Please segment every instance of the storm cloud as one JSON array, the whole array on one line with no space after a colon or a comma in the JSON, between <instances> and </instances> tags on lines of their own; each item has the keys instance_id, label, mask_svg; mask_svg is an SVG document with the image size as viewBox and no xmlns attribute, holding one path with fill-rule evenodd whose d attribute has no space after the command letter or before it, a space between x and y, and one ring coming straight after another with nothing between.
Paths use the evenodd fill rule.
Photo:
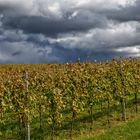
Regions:
<instances>
[{"instance_id":1,"label":"storm cloud","mask_svg":"<svg viewBox=\"0 0 140 140\"><path fill-rule=\"evenodd\" d=\"M140 57L140 0L70 0L72 1L64 0L38 0L0 0L0 63L64 63L70 61L75 62L79 57L81 61L94 60L104 60L121 57Z\"/></svg>"}]
</instances>

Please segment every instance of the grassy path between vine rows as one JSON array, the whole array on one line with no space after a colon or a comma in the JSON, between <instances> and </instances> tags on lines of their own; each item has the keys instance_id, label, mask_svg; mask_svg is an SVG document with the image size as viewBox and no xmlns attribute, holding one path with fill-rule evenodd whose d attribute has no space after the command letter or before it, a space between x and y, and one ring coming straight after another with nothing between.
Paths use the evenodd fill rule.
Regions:
<instances>
[{"instance_id":1,"label":"grassy path between vine rows","mask_svg":"<svg viewBox=\"0 0 140 140\"><path fill-rule=\"evenodd\" d=\"M111 140L140 140L140 119L138 119L133 121L126 123L128 124L124 124L120 126L109 131L105 134L95 138L96 139L108 140L106 139Z\"/></svg>"},{"instance_id":2,"label":"grassy path between vine rows","mask_svg":"<svg viewBox=\"0 0 140 140\"><path fill-rule=\"evenodd\" d=\"M93 137L92 136L88 136L88 139L87 136L84 136L80 138L77 139L80 140L140 140L140 118L133 120L126 123L124 123L116 127L110 129L105 132L102 132L104 133Z\"/></svg>"}]
</instances>

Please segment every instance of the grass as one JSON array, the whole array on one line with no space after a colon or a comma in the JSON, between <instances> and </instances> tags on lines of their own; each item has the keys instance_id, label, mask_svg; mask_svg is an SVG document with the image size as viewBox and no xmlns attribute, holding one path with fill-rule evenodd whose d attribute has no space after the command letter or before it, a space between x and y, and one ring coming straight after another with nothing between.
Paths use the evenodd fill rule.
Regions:
<instances>
[{"instance_id":1,"label":"grass","mask_svg":"<svg viewBox=\"0 0 140 140\"><path fill-rule=\"evenodd\" d=\"M132 121L125 123L127 124L122 124L119 126L111 129L107 131L103 134L101 134L97 136L93 137L92 136L90 137L89 135L89 138L84 137L79 139L80 140L140 140L140 119L137 119Z\"/></svg>"}]
</instances>

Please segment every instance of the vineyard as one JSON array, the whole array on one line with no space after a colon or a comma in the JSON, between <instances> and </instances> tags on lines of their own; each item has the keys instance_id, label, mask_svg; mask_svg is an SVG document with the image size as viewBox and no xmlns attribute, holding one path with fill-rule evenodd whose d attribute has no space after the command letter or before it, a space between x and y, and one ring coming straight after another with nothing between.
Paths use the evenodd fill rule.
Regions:
<instances>
[{"instance_id":1,"label":"vineyard","mask_svg":"<svg viewBox=\"0 0 140 140\"><path fill-rule=\"evenodd\" d=\"M66 134L65 139L73 139L73 135L75 135L75 125L82 126L76 121L81 119L82 124L82 116L86 114L88 121L89 131L94 130L94 122L98 114L100 118L100 114L106 116L106 122L109 128L111 125L112 110L115 110L120 116L120 121L127 121L127 107L131 101L136 113L139 111L140 95L140 59L127 59L119 60L113 60L108 62L92 63L81 63L79 62L75 64L58 64L16 65L0 65L0 139L3 140L7 139L32 140L45 140L49 139L54 140L59 138L61 133ZM37 133L40 133L36 139L34 135ZM78 136L78 129L77 134Z\"/></svg>"}]
</instances>

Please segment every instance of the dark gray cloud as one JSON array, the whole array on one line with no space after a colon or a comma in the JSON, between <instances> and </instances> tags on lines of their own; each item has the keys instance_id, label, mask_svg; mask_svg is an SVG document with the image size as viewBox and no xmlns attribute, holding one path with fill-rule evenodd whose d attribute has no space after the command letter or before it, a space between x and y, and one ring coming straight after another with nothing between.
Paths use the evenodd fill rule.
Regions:
<instances>
[{"instance_id":1,"label":"dark gray cloud","mask_svg":"<svg viewBox=\"0 0 140 140\"><path fill-rule=\"evenodd\" d=\"M62 0L58 1L54 0L39 0L41 1L33 0L29 0L26 3L25 0L0 0L0 63L56 63L54 62L63 63L69 61L75 62L79 58L81 58L81 61L98 59L96 60L103 60L110 59L114 57L135 57L140 56L140 0L80 0L70 0L72 1Z\"/></svg>"},{"instance_id":2,"label":"dark gray cloud","mask_svg":"<svg viewBox=\"0 0 140 140\"><path fill-rule=\"evenodd\" d=\"M81 18L79 17L70 20L65 18L60 20L49 19L49 18L39 16L25 17L15 17L3 18L3 23L5 28L14 29L21 29L26 32L29 33L40 33L44 34L48 36L56 36L61 33L74 32L81 32L86 31L90 29L100 27L104 27L106 24L106 20L98 17L94 17L94 14L92 18L85 17Z\"/></svg>"}]
</instances>

